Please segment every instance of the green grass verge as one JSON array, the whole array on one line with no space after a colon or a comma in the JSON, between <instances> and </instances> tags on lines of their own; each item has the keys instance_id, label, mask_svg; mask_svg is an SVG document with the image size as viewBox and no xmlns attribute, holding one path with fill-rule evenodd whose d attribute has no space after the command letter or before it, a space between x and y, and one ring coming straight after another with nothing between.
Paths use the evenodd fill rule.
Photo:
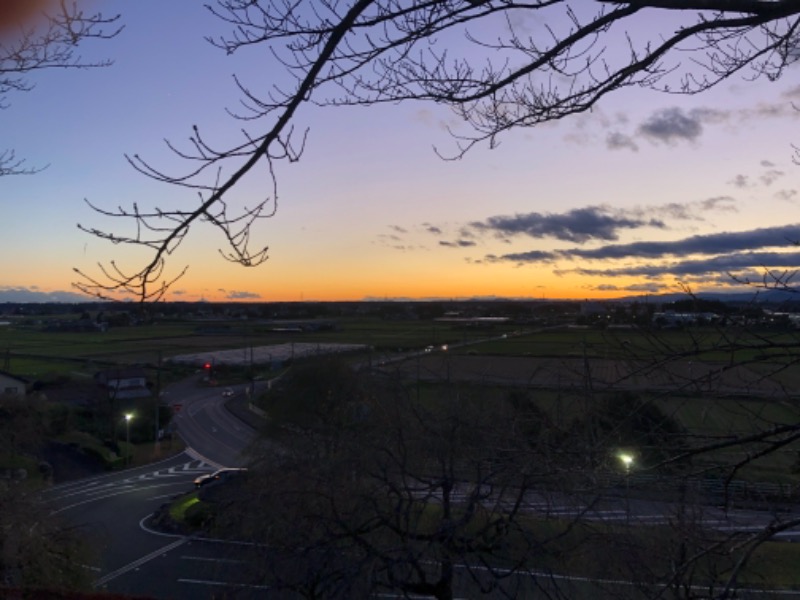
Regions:
<instances>
[{"instance_id":1,"label":"green grass verge","mask_svg":"<svg viewBox=\"0 0 800 600\"><path fill-rule=\"evenodd\" d=\"M169 507L169 516L174 521L181 524L186 524L186 514L189 509L201 502L197 492L191 492L175 500Z\"/></svg>"}]
</instances>

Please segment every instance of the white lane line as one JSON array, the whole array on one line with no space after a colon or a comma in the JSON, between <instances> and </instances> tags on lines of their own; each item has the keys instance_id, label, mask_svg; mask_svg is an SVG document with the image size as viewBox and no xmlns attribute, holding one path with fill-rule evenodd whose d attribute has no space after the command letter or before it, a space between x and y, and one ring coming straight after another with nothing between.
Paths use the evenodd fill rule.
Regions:
<instances>
[{"instance_id":1,"label":"white lane line","mask_svg":"<svg viewBox=\"0 0 800 600\"><path fill-rule=\"evenodd\" d=\"M169 494L168 494L150 497L149 500L161 500L166 498L169 499L175 498L175 497L180 494L173 493Z\"/></svg>"},{"instance_id":2,"label":"white lane line","mask_svg":"<svg viewBox=\"0 0 800 600\"><path fill-rule=\"evenodd\" d=\"M66 489L74 487L81 487L97 482L108 479L112 479L127 471L134 472L150 469L159 465L172 462L180 455L168 457L151 464L112 473L107 473L73 481L65 482L56 485L41 492L43 494L51 494Z\"/></svg>"},{"instance_id":3,"label":"white lane line","mask_svg":"<svg viewBox=\"0 0 800 600\"><path fill-rule=\"evenodd\" d=\"M203 462L211 466L216 469L221 469L226 467L214 461L213 461L202 455L191 447L187 447L184 452L195 459Z\"/></svg>"},{"instance_id":4,"label":"white lane line","mask_svg":"<svg viewBox=\"0 0 800 600\"><path fill-rule=\"evenodd\" d=\"M179 583L203 585L208 586L230 587L252 589L268 590L272 588L266 585L246 584L210 580L190 579L177 579Z\"/></svg>"},{"instance_id":5,"label":"white lane line","mask_svg":"<svg viewBox=\"0 0 800 600\"><path fill-rule=\"evenodd\" d=\"M184 537L134 561L98 579L93 583L93 587L97 588L122 575L141 566L142 565L188 542L191 539L188 537Z\"/></svg>"},{"instance_id":6,"label":"white lane line","mask_svg":"<svg viewBox=\"0 0 800 600\"><path fill-rule=\"evenodd\" d=\"M179 557L183 560L202 561L231 564L245 564L245 561L233 559L219 558L182 555L184 556Z\"/></svg>"},{"instance_id":7,"label":"white lane line","mask_svg":"<svg viewBox=\"0 0 800 600\"><path fill-rule=\"evenodd\" d=\"M158 488L168 487L176 485L176 483L182 484L185 482L179 481L180 482L162 483L155 485L135 487L131 489L125 489L121 491L117 490L106 494L102 496L97 496L65 506L50 512L50 515L58 514L76 507L119 495Z\"/></svg>"}]
</instances>

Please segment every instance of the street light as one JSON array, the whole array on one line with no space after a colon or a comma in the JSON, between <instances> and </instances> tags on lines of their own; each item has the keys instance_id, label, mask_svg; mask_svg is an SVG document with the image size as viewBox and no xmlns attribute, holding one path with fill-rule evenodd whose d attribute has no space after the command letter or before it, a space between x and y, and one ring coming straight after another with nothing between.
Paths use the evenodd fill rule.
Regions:
<instances>
[{"instance_id":1,"label":"street light","mask_svg":"<svg viewBox=\"0 0 800 600\"><path fill-rule=\"evenodd\" d=\"M133 417L133 413L125 413L124 417L126 422L126 465L130 464L130 422Z\"/></svg>"},{"instance_id":2,"label":"street light","mask_svg":"<svg viewBox=\"0 0 800 600\"><path fill-rule=\"evenodd\" d=\"M625 468L626 476L630 474L630 471L635 459L633 455L628 453L623 452L618 455L619 458Z\"/></svg>"},{"instance_id":3,"label":"street light","mask_svg":"<svg viewBox=\"0 0 800 600\"><path fill-rule=\"evenodd\" d=\"M635 457L633 454L626 452L619 452L618 457L624 466L625 472L625 494L626 518L630 518L630 471L635 461Z\"/></svg>"}]
</instances>

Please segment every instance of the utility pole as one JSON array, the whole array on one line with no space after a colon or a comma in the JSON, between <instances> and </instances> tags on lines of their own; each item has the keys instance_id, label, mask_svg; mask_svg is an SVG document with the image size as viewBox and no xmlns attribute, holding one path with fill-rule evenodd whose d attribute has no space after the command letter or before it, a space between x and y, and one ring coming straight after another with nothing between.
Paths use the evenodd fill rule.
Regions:
<instances>
[{"instance_id":1,"label":"utility pole","mask_svg":"<svg viewBox=\"0 0 800 600\"><path fill-rule=\"evenodd\" d=\"M160 408L161 386L162 351L160 349L158 353L155 396L155 425L154 448L156 448L159 442L160 422Z\"/></svg>"}]
</instances>

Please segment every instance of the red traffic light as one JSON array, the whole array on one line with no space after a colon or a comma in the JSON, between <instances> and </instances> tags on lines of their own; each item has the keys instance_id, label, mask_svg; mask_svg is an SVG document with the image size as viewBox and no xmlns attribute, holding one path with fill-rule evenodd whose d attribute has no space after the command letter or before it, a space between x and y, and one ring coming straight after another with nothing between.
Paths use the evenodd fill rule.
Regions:
<instances>
[{"instance_id":1,"label":"red traffic light","mask_svg":"<svg viewBox=\"0 0 800 600\"><path fill-rule=\"evenodd\" d=\"M211 368L211 364L207 362L207 363L204 364L203 367L205 370L210 370Z\"/></svg>"}]
</instances>

